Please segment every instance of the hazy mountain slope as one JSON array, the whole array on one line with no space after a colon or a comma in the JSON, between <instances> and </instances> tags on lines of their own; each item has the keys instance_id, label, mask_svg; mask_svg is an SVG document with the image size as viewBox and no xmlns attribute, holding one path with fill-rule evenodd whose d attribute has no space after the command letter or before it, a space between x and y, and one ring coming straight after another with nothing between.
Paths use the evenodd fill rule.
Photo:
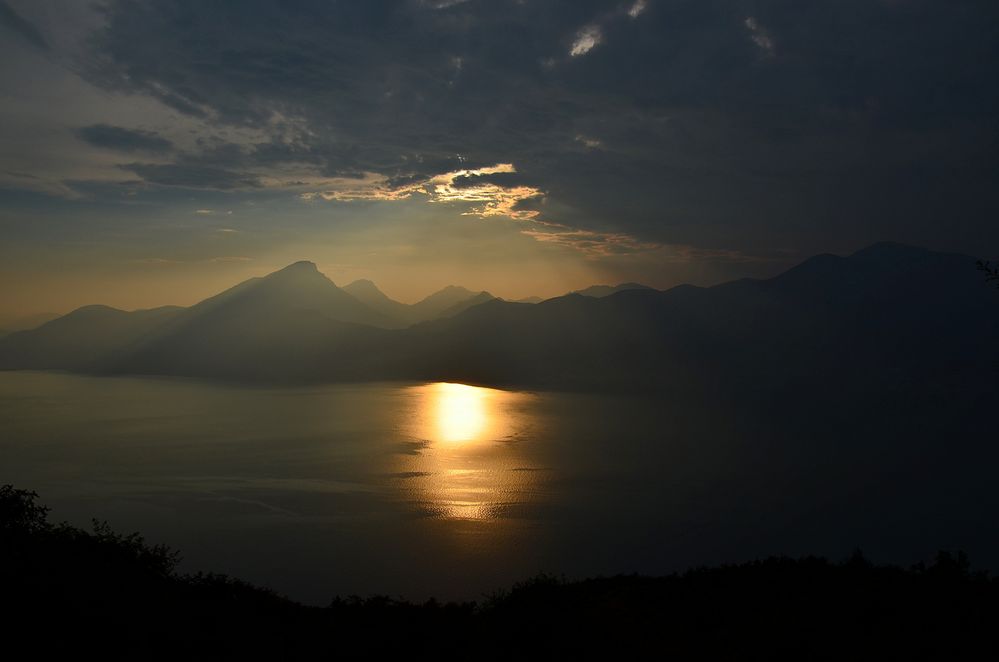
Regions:
<instances>
[{"instance_id":1,"label":"hazy mountain slope","mask_svg":"<svg viewBox=\"0 0 999 662\"><path fill-rule=\"evenodd\" d=\"M497 299L491 293L484 291L474 296L459 302L449 307L440 313L437 317L442 318L452 317L470 308Z\"/></svg>"},{"instance_id":2,"label":"hazy mountain slope","mask_svg":"<svg viewBox=\"0 0 999 662\"><path fill-rule=\"evenodd\" d=\"M289 310L310 310L334 320L376 326L391 326L393 321L385 315L370 308L337 286L318 270L313 262L300 261L264 277L248 280L214 297L205 300L189 308L184 318L192 320L210 314L219 314L243 316L259 311L276 309Z\"/></svg>"},{"instance_id":3,"label":"hazy mountain slope","mask_svg":"<svg viewBox=\"0 0 999 662\"><path fill-rule=\"evenodd\" d=\"M261 278L252 279L187 309L141 346L105 366L105 371L150 374L171 374L238 379L311 379L324 370L321 359L326 348L334 347L338 338L354 334L371 338L379 334L370 326L391 327L395 324L384 315L372 310L333 284L310 262L299 262Z\"/></svg>"},{"instance_id":4,"label":"hazy mountain slope","mask_svg":"<svg viewBox=\"0 0 999 662\"><path fill-rule=\"evenodd\" d=\"M632 290L650 290L655 289L639 283L630 282L620 284L615 286L605 285L596 285L580 290L569 293L572 294L577 294L590 297L601 298L623 291Z\"/></svg>"},{"instance_id":5,"label":"hazy mountain slope","mask_svg":"<svg viewBox=\"0 0 999 662\"><path fill-rule=\"evenodd\" d=\"M880 244L847 258L820 255L771 280L742 280L707 289L686 286L667 291L629 290L599 299L572 294L531 306L497 301L475 307L454 318L413 327L407 353L418 354L437 371L432 377L453 377L488 383L518 383L599 389L698 388L752 391L787 384L835 384L851 379L896 384L931 374L970 374L998 356L994 340L999 329L999 298L983 284L971 258Z\"/></svg>"},{"instance_id":6,"label":"hazy mountain slope","mask_svg":"<svg viewBox=\"0 0 999 662\"><path fill-rule=\"evenodd\" d=\"M372 309L395 321L394 327L399 328L420 322L456 314L470 307L495 298L487 292L476 293L459 286L449 286L429 296L415 304L409 305L393 300L380 291L372 281L362 279L347 285L343 289Z\"/></svg>"},{"instance_id":7,"label":"hazy mountain slope","mask_svg":"<svg viewBox=\"0 0 999 662\"><path fill-rule=\"evenodd\" d=\"M44 312L21 316L6 316L0 319L0 333L4 333L8 334L18 331L33 329L38 327L63 315L56 313Z\"/></svg>"},{"instance_id":8,"label":"hazy mountain slope","mask_svg":"<svg viewBox=\"0 0 999 662\"><path fill-rule=\"evenodd\" d=\"M448 286L437 292L410 306L411 310L410 319L415 322L431 320L440 317L443 313L459 304L482 294L481 292L473 292L463 287L457 286Z\"/></svg>"},{"instance_id":9,"label":"hazy mountain slope","mask_svg":"<svg viewBox=\"0 0 999 662\"><path fill-rule=\"evenodd\" d=\"M409 330L407 354L421 357L430 372L426 378L441 379L451 378L474 382L581 388L612 388L649 386L649 377L656 375L650 366L662 364L668 347L662 342L662 325L655 319L660 311L655 301L636 302L613 311L599 299L574 294L535 304L520 304L495 300L476 306L457 316L416 326Z\"/></svg>"},{"instance_id":10,"label":"hazy mountain slope","mask_svg":"<svg viewBox=\"0 0 999 662\"><path fill-rule=\"evenodd\" d=\"M413 314L410 306L392 299L379 290L371 280L359 279L341 288L346 292L371 309L383 315L390 320L397 326L405 326L412 322Z\"/></svg>"},{"instance_id":11,"label":"hazy mountain slope","mask_svg":"<svg viewBox=\"0 0 999 662\"><path fill-rule=\"evenodd\" d=\"M386 319L333 285L309 263L299 263L267 277L249 281L188 309L131 313L101 308L85 309L37 329L0 340L0 366L7 368L53 368L97 370L112 373L172 374L231 379L308 380L426 379L593 390L699 390L748 398L782 389L794 392L794 399L841 389L884 392L933 381L994 380L993 362L999 359L999 296L983 282L971 258L882 243L847 257L817 256L768 281L746 279L708 288L682 286L666 291L630 288L602 298L573 294L534 304L511 303L451 287L425 300L440 318L400 330L389 330L343 321L346 311L358 319ZM439 305L450 297L468 309L450 315Z\"/></svg>"},{"instance_id":12,"label":"hazy mountain slope","mask_svg":"<svg viewBox=\"0 0 999 662\"><path fill-rule=\"evenodd\" d=\"M387 330L333 320L314 311L301 309L274 309L271 315L262 317L258 312L242 309L173 330L128 354L102 365L97 371L112 374L161 374L241 381L331 381L377 379L387 377L375 371L375 363L367 359L375 355Z\"/></svg>"},{"instance_id":13,"label":"hazy mountain slope","mask_svg":"<svg viewBox=\"0 0 999 662\"><path fill-rule=\"evenodd\" d=\"M107 361L115 355L127 352L172 319L185 309L172 306L129 312L103 306L93 305L83 307L34 329L13 333L0 341L0 366L6 369L60 369L79 370L88 369Z\"/></svg>"},{"instance_id":14,"label":"hazy mountain slope","mask_svg":"<svg viewBox=\"0 0 999 662\"><path fill-rule=\"evenodd\" d=\"M56 320L35 331L14 334L0 341L0 365L6 368L55 368L94 371L236 377L302 375L304 368L291 366L296 356L307 364L311 359L304 358L356 322L380 326L395 326L391 320L367 307L335 286L309 262L300 262L261 278L251 279L186 309L170 308L130 313L101 306L89 306Z\"/></svg>"}]
</instances>

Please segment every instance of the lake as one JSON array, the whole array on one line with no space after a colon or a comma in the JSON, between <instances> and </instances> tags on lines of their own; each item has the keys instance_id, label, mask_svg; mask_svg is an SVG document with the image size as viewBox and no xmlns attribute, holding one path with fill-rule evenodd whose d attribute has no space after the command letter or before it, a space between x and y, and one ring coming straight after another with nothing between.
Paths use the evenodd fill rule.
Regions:
<instances>
[{"instance_id":1,"label":"lake","mask_svg":"<svg viewBox=\"0 0 999 662\"><path fill-rule=\"evenodd\" d=\"M960 462L960 440L943 442L938 428L917 413L900 418L894 410L858 431L854 417L822 408L775 413L669 396L620 396L508 391L458 384L378 384L267 388L212 384L178 379L89 377L37 372L0 372L0 482L38 491L56 519L84 526L93 518L107 521L119 532L141 531L150 542L164 542L182 551L182 569L228 573L310 603L325 604L334 596L384 594L411 598L476 599L542 571L574 577L636 572L665 573L694 565L746 560L775 553L844 556L859 546L877 559L911 563L948 546L967 549L978 566L999 560L993 525L997 511L991 473L978 462ZM906 442L875 447L864 441L890 437Z\"/></svg>"}]
</instances>

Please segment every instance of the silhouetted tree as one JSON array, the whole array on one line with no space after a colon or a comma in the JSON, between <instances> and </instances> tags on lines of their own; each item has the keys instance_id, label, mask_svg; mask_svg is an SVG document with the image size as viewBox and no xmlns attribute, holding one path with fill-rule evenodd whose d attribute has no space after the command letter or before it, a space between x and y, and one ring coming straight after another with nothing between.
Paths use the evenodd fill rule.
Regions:
<instances>
[{"instance_id":1,"label":"silhouetted tree","mask_svg":"<svg viewBox=\"0 0 999 662\"><path fill-rule=\"evenodd\" d=\"M15 489L11 484L0 486L0 531L6 534L17 532L30 533L45 530L50 526L47 520L48 508L34 503L39 494L31 491Z\"/></svg>"},{"instance_id":2,"label":"silhouetted tree","mask_svg":"<svg viewBox=\"0 0 999 662\"><path fill-rule=\"evenodd\" d=\"M982 271L985 275L986 282L993 283L999 288L999 267L993 267L989 261L977 260L977 266L978 270Z\"/></svg>"},{"instance_id":3,"label":"silhouetted tree","mask_svg":"<svg viewBox=\"0 0 999 662\"><path fill-rule=\"evenodd\" d=\"M966 554L941 552L933 563L908 569L873 564L858 551L841 564L818 558L775 557L743 564L700 568L664 577L621 576L575 581L543 574L496 594L483 605L428 602L420 604L383 596L337 599L325 608L303 606L241 581L217 574L180 575L175 570L177 554L165 546L149 545L137 534L118 535L105 523L96 523L93 532L47 521L48 509L36 503L37 493L0 486L0 629L4 634L2 654L28 646L33 658L268 660L398 657L409 659L462 660L645 658L652 652L676 659L780 660L785 659L999 659L999 642L994 635L999 616L999 583L971 570Z\"/></svg>"}]
</instances>

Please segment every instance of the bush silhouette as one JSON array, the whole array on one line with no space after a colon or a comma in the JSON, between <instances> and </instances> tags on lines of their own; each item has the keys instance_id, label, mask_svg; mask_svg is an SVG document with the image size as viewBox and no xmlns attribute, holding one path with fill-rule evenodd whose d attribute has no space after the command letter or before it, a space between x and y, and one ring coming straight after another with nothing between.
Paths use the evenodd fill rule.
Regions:
<instances>
[{"instance_id":1,"label":"bush silhouette","mask_svg":"<svg viewBox=\"0 0 999 662\"><path fill-rule=\"evenodd\" d=\"M933 562L908 568L875 565L858 552L839 564L815 557L795 559L775 557L743 564L697 569L664 577L623 576L575 581L543 574L498 593L480 605L429 602L418 604L384 596L336 598L325 608L301 606L272 592L221 574L179 574L177 553L164 545L150 545L138 534L120 535L101 522L90 531L48 522L48 510L36 502L37 494L7 486L0 487L0 576L6 653L28 645L34 658L95 655L102 659L313 659L331 657L405 656L409 659L625 658L654 655L684 659L925 659L995 658L999 651L994 633L999 617L999 585L984 572L973 572L966 554L941 551Z\"/></svg>"},{"instance_id":2,"label":"bush silhouette","mask_svg":"<svg viewBox=\"0 0 999 662\"><path fill-rule=\"evenodd\" d=\"M995 267L988 261L979 260L976 264L979 271L984 273L986 282L995 284L998 289L999 287L999 267Z\"/></svg>"}]
</instances>

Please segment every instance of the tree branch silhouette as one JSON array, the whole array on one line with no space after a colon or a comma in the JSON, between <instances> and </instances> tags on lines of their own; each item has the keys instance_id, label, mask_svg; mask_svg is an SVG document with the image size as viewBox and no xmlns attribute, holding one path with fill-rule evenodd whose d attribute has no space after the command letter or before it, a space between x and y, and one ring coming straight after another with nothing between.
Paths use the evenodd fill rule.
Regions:
<instances>
[{"instance_id":1,"label":"tree branch silhouette","mask_svg":"<svg viewBox=\"0 0 999 662\"><path fill-rule=\"evenodd\" d=\"M991 261L978 260L976 264L978 270L984 272L986 282L995 284L996 287L999 288L999 266L992 266Z\"/></svg>"}]
</instances>

